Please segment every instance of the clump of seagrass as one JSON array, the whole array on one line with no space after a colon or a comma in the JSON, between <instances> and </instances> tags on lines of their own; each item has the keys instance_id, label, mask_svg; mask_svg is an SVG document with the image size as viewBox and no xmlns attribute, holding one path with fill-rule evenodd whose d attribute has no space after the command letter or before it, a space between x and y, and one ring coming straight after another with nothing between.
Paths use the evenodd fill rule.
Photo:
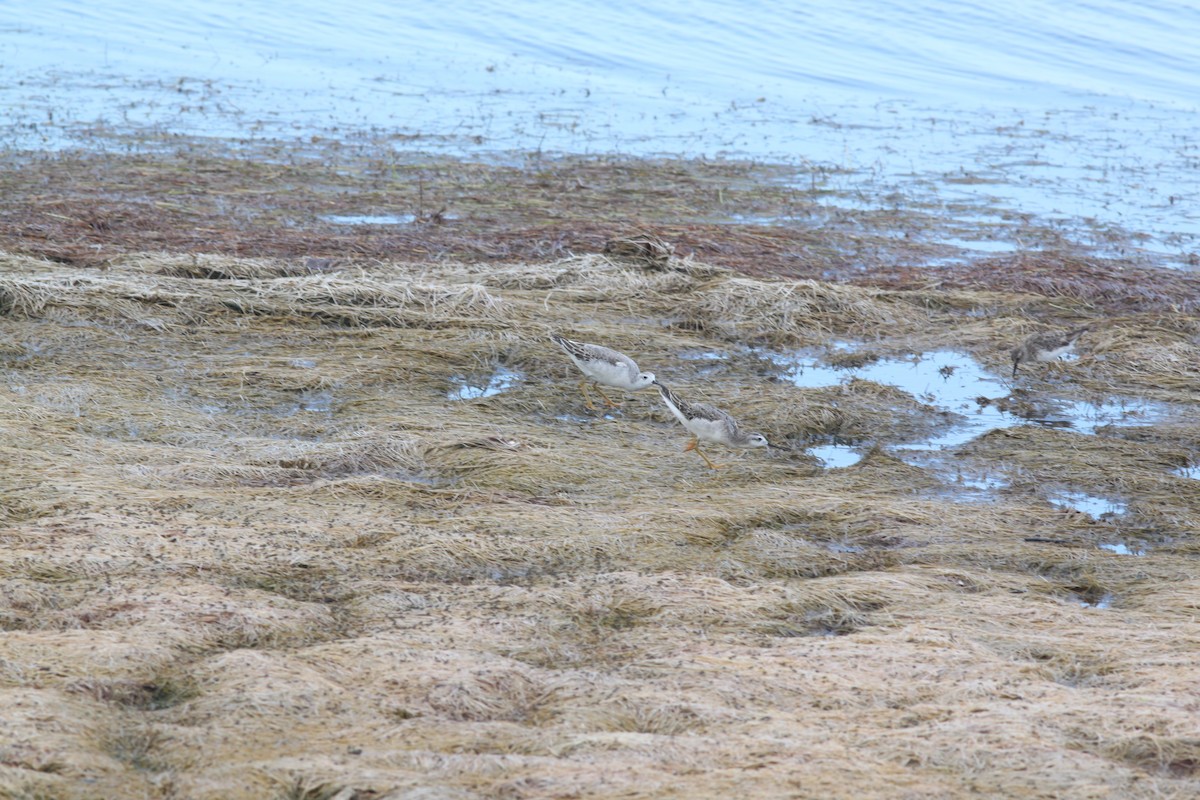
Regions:
<instances>
[{"instance_id":1,"label":"clump of seagrass","mask_svg":"<svg viewBox=\"0 0 1200 800\"><path fill-rule=\"evenodd\" d=\"M328 271L328 260L311 259L292 261L273 258L239 258L209 254L193 254L182 255L133 255L114 260L113 265L119 264L166 276L185 278L217 280L258 280L285 277L294 277ZM319 264L327 268L313 268Z\"/></svg>"},{"instance_id":2,"label":"clump of seagrass","mask_svg":"<svg viewBox=\"0 0 1200 800\"><path fill-rule=\"evenodd\" d=\"M648 269L663 270L670 269L675 250L675 246L652 232L643 231L610 239L604 243L603 253L610 256L636 262Z\"/></svg>"},{"instance_id":3,"label":"clump of seagrass","mask_svg":"<svg viewBox=\"0 0 1200 800\"><path fill-rule=\"evenodd\" d=\"M904 331L917 328L928 320L928 313L886 293L875 290L810 281L762 281L738 276L712 282L692 297L673 300L687 328L730 340L777 346L796 344L819 336L876 334L880 331Z\"/></svg>"}]
</instances>

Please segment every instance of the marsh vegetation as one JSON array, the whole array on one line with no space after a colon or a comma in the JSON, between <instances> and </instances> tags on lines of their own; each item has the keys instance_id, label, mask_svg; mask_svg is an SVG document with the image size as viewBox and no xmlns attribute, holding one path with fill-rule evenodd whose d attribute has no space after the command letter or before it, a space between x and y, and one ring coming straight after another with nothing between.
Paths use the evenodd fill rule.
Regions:
<instances>
[{"instance_id":1,"label":"marsh vegetation","mask_svg":"<svg viewBox=\"0 0 1200 800\"><path fill-rule=\"evenodd\" d=\"M290 166L114 161L103 203L38 193L35 161L12 173L0 268L0 790L14 797L94 798L433 797L957 797L971 792L1028 797L1193 797L1200 787L1194 710L1200 442L1200 327L1192 276L1052 250L917 272L923 252L858 219L859 236L890 245L854 256L839 226L754 228L646 219L654 206L573 205L554 223L512 191L521 218L449 201L363 203L333 193L321 213L413 213L408 227L288 225L270 209L315 202L314 182L251 199L238 170L283 183ZM720 471L681 451L689 438L651 391L624 395L620 409L595 414L583 405L576 369L547 337L553 331L621 349L686 396L725 408L780 448L721 452ZM1089 324L1075 361L1028 365L1011 381L1010 347L1035 331ZM701 198L697 175L754 173L760 166L669 166ZM163 177L231 180L205 192ZM596 167L584 186L632 180ZM672 244L642 258L637 238ZM816 454L853 454L838 467Z\"/></svg>"}]
</instances>

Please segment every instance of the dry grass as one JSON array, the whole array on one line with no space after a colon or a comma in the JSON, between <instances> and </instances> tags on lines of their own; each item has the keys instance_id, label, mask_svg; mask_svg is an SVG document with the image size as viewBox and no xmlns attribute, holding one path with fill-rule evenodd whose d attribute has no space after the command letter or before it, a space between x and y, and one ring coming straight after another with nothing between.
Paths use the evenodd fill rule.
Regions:
<instances>
[{"instance_id":1,"label":"dry grass","mask_svg":"<svg viewBox=\"0 0 1200 800\"><path fill-rule=\"evenodd\" d=\"M9 254L0 263L0 794L24 798L709 797L1194 797L1200 790L1195 714L1196 590L1200 484L1171 473L1195 459L1200 320L1184 312L1105 315L1087 301L999 291L881 288L751 278L655 248L653 258L584 256L543 264L365 262L331 269L299 259L129 254L96 271ZM1024 426L993 432L944 455L965 468L1000 468L1010 481L992 502L974 502L943 472L898 460L890 446L943 429L946 418L920 398L868 380L815 390L787 384L760 348L823 348L831 338L864 340L873 358L938 347L963 349L1002 372L1011 342L1046 322L1099 324L1068 377L1031 373L1020 397L1151 396L1181 412L1159 424L1084 432ZM719 454L728 467L715 473L682 447L688 438L650 393L630 397L609 419L588 414L575 388L577 374L544 335L553 329L623 349L687 395L723 406L788 449ZM823 470L802 448L833 437L863 442L868 455L852 468ZM1127 513L1101 520L1051 504L1057 489L1120 498ZM1101 548L1112 541L1140 542L1147 555L1126 557Z\"/></svg>"}]
</instances>

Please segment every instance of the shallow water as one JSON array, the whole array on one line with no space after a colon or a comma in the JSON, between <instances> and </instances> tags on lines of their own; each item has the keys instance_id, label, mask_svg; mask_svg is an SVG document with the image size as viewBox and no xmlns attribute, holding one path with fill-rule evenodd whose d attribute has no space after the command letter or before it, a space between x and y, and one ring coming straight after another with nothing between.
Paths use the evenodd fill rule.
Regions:
<instances>
[{"instance_id":1,"label":"shallow water","mask_svg":"<svg viewBox=\"0 0 1200 800\"><path fill-rule=\"evenodd\" d=\"M1129 398L1108 398L1097 402L1073 401L1047 396L1039 396L1036 416L1024 417L1002 410L994 402L980 403L980 399L999 399L1008 396L1011 382L985 369L970 355L948 350L926 352L903 358L882 358L858 367L832 367L811 355L764 352L764 356L782 369L780 377L803 389L834 386L857 378L900 388L921 402L958 416L955 423L938 435L924 441L895 443L899 447L909 450L942 450L963 444L990 430L1028 424L1067 428L1086 434L1095 434L1099 428L1109 424L1140 425L1151 424L1166 417L1167 409L1157 403ZM843 342L834 348L842 352L853 351L858 346Z\"/></svg>"},{"instance_id":2,"label":"shallow water","mask_svg":"<svg viewBox=\"0 0 1200 800\"><path fill-rule=\"evenodd\" d=\"M416 220L415 215L404 214L402 215L327 215L320 217L325 221L340 225L395 225L410 224Z\"/></svg>"},{"instance_id":3,"label":"shallow water","mask_svg":"<svg viewBox=\"0 0 1200 800\"><path fill-rule=\"evenodd\" d=\"M1088 608L1094 608L1104 610L1110 609L1116 597L1111 593L1104 593L1096 597L1087 596L1079 594L1075 595L1076 602L1083 607Z\"/></svg>"},{"instance_id":4,"label":"shallow water","mask_svg":"<svg viewBox=\"0 0 1200 800\"><path fill-rule=\"evenodd\" d=\"M849 467L859 462L863 457L862 453L846 445L831 444L805 448L807 452L819 459L824 467L829 469Z\"/></svg>"},{"instance_id":5,"label":"shallow water","mask_svg":"<svg viewBox=\"0 0 1200 800\"><path fill-rule=\"evenodd\" d=\"M1099 545L1100 548L1119 555L1144 556L1147 550L1142 547L1119 542L1117 543L1103 543Z\"/></svg>"},{"instance_id":6,"label":"shallow water","mask_svg":"<svg viewBox=\"0 0 1200 800\"><path fill-rule=\"evenodd\" d=\"M0 26L0 102L7 111L0 137L18 147L55 148L126 129L233 138L394 137L397 149L467 154L538 151L772 158L818 167L798 188L827 190L830 203L870 208L915 202L975 227L980 214L997 216L994 238L959 240L969 252L992 253L1019 246L1019 214L1063 224L1081 243L1102 246L1107 225L1145 231L1144 249L1179 255L1195 250L1199 234L1195 75L1200 74L1200 6L1159 0L1138 3L1074 0L1049 7L1034 0L847 4L651 0L607 6L571 0L553 4L483 0L398 5L377 0L335 6L310 0L289 4L283 25L279 6L224 0L195 4L15 0L6 6L14 23Z\"/></svg>"},{"instance_id":7,"label":"shallow water","mask_svg":"<svg viewBox=\"0 0 1200 800\"><path fill-rule=\"evenodd\" d=\"M455 376L450 380L457 385L447 392L447 398L453 400L460 400L477 399L497 395L511 388L523 378L522 374L504 367L498 367L494 373L486 379L486 383L472 383L470 379L463 376Z\"/></svg>"},{"instance_id":8,"label":"shallow water","mask_svg":"<svg viewBox=\"0 0 1200 800\"><path fill-rule=\"evenodd\" d=\"M1095 496L1082 492L1059 492L1050 498L1051 503L1060 507L1073 509L1089 515L1093 518L1098 520L1102 518L1122 515L1127 511L1124 503L1107 498ZM1108 549L1107 545L1100 545Z\"/></svg>"},{"instance_id":9,"label":"shallow water","mask_svg":"<svg viewBox=\"0 0 1200 800\"><path fill-rule=\"evenodd\" d=\"M1200 480L1200 464L1178 468L1172 472L1181 477L1182 477L1194 480Z\"/></svg>"}]
</instances>

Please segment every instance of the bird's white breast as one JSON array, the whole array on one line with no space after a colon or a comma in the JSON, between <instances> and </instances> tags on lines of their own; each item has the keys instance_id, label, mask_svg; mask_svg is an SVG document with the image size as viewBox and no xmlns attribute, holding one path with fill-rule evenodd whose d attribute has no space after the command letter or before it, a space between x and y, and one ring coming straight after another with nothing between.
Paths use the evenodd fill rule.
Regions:
<instances>
[{"instance_id":1,"label":"bird's white breast","mask_svg":"<svg viewBox=\"0 0 1200 800\"><path fill-rule=\"evenodd\" d=\"M1052 349L1040 351L1036 356L1036 360L1046 362L1055 360L1069 352L1073 349L1073 345L1068 344Z\"/></svg>"}]
</instances>

